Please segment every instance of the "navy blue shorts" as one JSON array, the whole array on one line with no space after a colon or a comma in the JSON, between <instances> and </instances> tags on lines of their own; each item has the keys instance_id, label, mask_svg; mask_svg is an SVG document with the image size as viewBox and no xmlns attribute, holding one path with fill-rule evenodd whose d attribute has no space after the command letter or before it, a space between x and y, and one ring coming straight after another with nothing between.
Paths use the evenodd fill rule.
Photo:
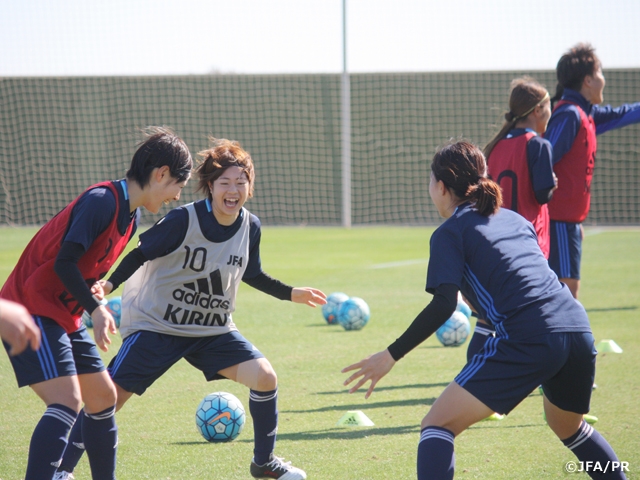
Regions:
<instances>
[{"instance_id":1,"label":"navy blue shorts","mask_svg":"<svg viewBox=\"0 0 640 480\"><path fill-rule=\"evenodd\" d=\"M221 370L253 359L264 358L263 354L259 351L236 330L225 334L205 337L184 337L148 331L138 331L125 338L120 349L109 365L108 369L114 382L126 391L141 395L172 366L183 358L193 366L203 372L207 381L225 378L217 373Z\"/></svg>"},{"instance_id":2,"label":"navy blue shorts","mask_svg":"<svg viewBox=\"0 0 640 480\"><path fill-rule=\"evenodd\" d=\"M554 221L550 221L550 248L549 265L559 278L580 279L580 268L582 248L582 232L580 223L573 223Z\"/></svg>"},{"instance_id":3,"label":"navy blue shorts","mask_svg":"<svg viewBox=\"0 0 640 480\"><path fill-rule=\"evenodd\" d=\"M501 414L508 413L541 384L545 395L554 405L563 410L581 414L588 413L595 372L596 350L592 333L565 332L567 333L551 333L524 340L513 340L497 337L489 337L484 346L463 369L455 379L458 384L494 411Z\"/></svg>"},{"instance_id":4,"label":"navy blue shorts","mask_svg":"<svg viewBox=\"0 0 640 480\"><path fill-rule=\"evenodd\" d=\"M102 372L106 369L98 350L92 338L84 325L75 332L68 334L58 323L51 319L39 316L32 316L35 322L41 330L42 336L41 346L36 352L28 348L18 356L9 357L13 367L19 387L36 384L48 380L60 377ZM3 342L8 352L8 344Z\"/></svg>"}]
</instances>

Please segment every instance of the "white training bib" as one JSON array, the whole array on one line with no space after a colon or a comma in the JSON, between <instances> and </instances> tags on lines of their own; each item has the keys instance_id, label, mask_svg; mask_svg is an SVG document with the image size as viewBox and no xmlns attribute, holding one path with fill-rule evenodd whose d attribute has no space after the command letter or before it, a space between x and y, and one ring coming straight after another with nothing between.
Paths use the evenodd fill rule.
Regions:
<instances>
[{"instance_id":1,"label":"white training bib","mask_svg":"<svg viewBox=\"0 0 640 480\"><path fill-rule=\"evenodd\" d=\"M189 226L183 242L179 248L167 255L147 262L126 281L122 297L122 316L120 331L123 338L139 330L145 330L174 335L194 337L220 335L237 329L232 319L237 292L249 259L250 213L243 208L243 219L241 227L231 239L220 243L210 242L202 233L193 203L185 206L189 216Z\"/></svg>"}]
</instances>

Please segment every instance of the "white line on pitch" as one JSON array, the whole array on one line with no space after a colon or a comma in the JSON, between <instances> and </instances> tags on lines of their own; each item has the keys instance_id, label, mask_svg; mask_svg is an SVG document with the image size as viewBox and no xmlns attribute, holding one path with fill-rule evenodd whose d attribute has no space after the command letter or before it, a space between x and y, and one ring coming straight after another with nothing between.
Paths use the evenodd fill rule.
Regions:
<instances>
[{"instance_id":1,"label":"white line on pitch","mask_svg":"<svg viewBox=\"0 0 640 480\"><path fill-rule=\"evenodd\" d=\"M428 263L428 259L415 259L413 260L409 260L393 262L373 265L368 268L372 269L376 269L391 268L419 264Z\"/></svg>"}]
</instances>

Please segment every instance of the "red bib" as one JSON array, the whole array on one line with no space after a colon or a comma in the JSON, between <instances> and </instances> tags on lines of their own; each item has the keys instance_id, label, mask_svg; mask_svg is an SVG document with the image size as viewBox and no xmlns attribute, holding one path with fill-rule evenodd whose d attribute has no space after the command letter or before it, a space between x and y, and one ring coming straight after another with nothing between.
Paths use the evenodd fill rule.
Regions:
<instances>
[{"instance_id":1,"label":"red bib","mask_svg":"<svg viewBox=\"0 0 640 480\"><path fill-rule=\"evenodd\" d=\"M580 115L581 125L571 148L554 166L554 171L558 179L558 187L549 203L550 218L555 221L575 223L582 223L587 216L590 206L590 189L595 163L595 156L597 147L596 130L594 119L589 116L575 103L566 101L559 101L556 107L566 104L571 104L576 106Z\"/></svg>"},{"instance_id":2,"label":"red bib","mask_svg":"<svg viewBox=\"0 0 640 480\"><path fill-rule=\"evenodd\" d=\"M503 139L496 144L487 161L488 171L491 177L500 185L503 195L503 206L517 212L533 224L538 238L538 243L545 257L549 257L550 240L549 225L549 214L547 205L540 205L535 198L527 157L527 142L536 135L533 131L515 137Z\"/></svg>"},{"instance_id":3,"label":"red bib","mask_svg":"<svg viewBox=\"0 0 640 480\"><path fill-rule=\"evenodd\" d=\"M67 291L54 270L54 264L68 228L72 210L80 197L78 197L41 228L24 250L16 266L0 292L0 297L15 301L24 305L32 315L39 315L53 319L69 333L76 331L82 325L81 316L84 309ZM110 182L105 182L90 186L88 190L100 187L110 188L116 198L116 214L106 230L99 235L77 264L80 271L88 286L105 276L125 248L131 235L134 224L133 219L124 234L119 233L117 221L120 206L116 187Z\"/></svg>"}]
</instances>

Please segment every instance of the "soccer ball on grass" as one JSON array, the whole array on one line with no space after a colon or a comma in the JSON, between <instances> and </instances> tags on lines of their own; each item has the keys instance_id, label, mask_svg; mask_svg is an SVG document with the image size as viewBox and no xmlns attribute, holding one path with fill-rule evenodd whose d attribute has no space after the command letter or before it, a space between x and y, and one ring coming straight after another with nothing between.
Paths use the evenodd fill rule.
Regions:
<instances>
[{"instance_id":1,"label":"soccer ball on grass","mask_svg":"<svg viewBox=\"0 0 640 480\"><path fill-rule=\"evenodd\" d=\"M360 330L368 323L370 316L370 310L368 305L362 298L356 297L350 297L341 304L338 313L338 322L342 325L345 330Z\"/></svg>"},{"instance_id":2,"label":"soccer ball on grass","mask_svg":"<svg viewBox=\"0 0 640 480\"><path fill-rule=\"evenodd\" d=\"M328 324L332 325L338 323L338 312L340 307L344 301L348 300L349 296L344 293L340 292L334 292L328 296L326 300L328 302L322 306L322 312L323 316Z\"/></svg>"},{"instance_id":3,"label":"soccer ball on grass","mask_svg":"<svg viewBox=\"0 0 640 480\"><path fill-rule=\"evenodd\" d=\"M222 392L214 392L204 397L197 409L195 417L197 429L206 440L210 442L227 442L235 439L241 432L245 423L246 416L244 408L239 399L230 393Z\"/></svg>"},{"instance_id":4,"label":"soccer ball on grass","mask_svg":"<svg viewBox=\"0 0 640 480\"><path fill-rule=\"evenodd\" d=\"M462 345L466 340L470 332L470 323L466 315L459 311L455 311L449 319L435 332L438 339L445 347Z\"/></svg>"}]
</instances>

